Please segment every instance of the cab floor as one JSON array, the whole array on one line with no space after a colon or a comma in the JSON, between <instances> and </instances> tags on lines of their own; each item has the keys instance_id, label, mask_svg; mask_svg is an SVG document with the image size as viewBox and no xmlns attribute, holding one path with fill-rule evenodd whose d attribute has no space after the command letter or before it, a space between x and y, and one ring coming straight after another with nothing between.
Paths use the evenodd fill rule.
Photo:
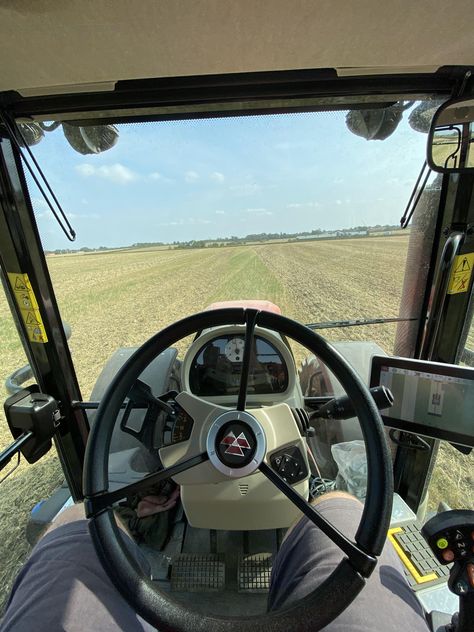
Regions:
<instances>
[{"instance_id":1,"label":"cab floor","mask_svg":"<svg viewBox=\"0 0 474 632\"><path fill-rule=\"evenodd\" d=\"M183 519L175 523L170 539L163 550L159 551L148 546L140 546L151 566L152 579L161 590L168 592L173 599L201 613L228 616L238 616L260 614L266 612L268 591L272 561L278 550L286 530L272 530L245 532L237 531L217 531L190 527Z\"/></svg>"}]
</instances>

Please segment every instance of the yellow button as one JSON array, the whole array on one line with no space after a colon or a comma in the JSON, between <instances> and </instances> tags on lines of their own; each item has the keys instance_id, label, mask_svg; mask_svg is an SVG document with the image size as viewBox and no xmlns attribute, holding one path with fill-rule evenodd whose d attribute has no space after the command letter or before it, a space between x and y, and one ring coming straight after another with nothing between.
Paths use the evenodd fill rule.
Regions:
<instances>
[{"instance_id":1,"label":"yellow button","mask_svg":"<svg viewBox=\"0 0 474 632\"><path fill-rule=\"evenodd\" d=\"M446 549L448 546L448 542L445 538L441 538L437 540L436 544L439 549Z\"/></svg>"}]
</instances>

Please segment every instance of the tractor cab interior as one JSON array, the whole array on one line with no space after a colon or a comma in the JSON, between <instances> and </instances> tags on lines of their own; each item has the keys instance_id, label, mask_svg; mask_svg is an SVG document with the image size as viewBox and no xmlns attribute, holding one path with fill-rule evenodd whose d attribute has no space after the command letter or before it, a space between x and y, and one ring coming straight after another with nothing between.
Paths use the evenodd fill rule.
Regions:
<instances>
[{"instance_id":1,"label":"tractor cab interior","mask_svg":"<svg viewBox=\"0 0 474 632\"><path fill-rule=\"evenodd\" d=\"M341 21L329 3L301 2L302 21L283 0L275 5L273 26L255 3L241 2L230 22L219 3L207 2L206 20L193 2L184 12L147 2L148 12L131 17L128 3L119 3L113 21L100 1L80 44L81 60L62 36L77 37L80 3L39 13L26 2L24 12L4 7L1 45L16 51L13 34L23 32L31 51L45 48L41 73L19 56L0 72L0 265L5 298L1 307L4 398L1 441L2 521L17 493L27 506L20 524L22 545L10 541L1 604L30 546L68 505L83 501L93 541L106 572L135 609L159 630L321 630L356 599L375 567L387 537L404 565L404 572L433 630L448 630L457 611L456 632L471 631L474 618L474 323L474 160L471 154L474 119L473 50L458 35L459 24L441 7L429 15L408 3L397 8L381 42L376 26L384 16L368 12ZM341 549L341 562L326 582L292 608L266 613L272 566L289 528L304 515ZM313 501L332 490L347 490L365 505L355 539L319 514ZM121 539L117 519L127 525L147 561L147 571L139 570ZM441 22L451 39L450 57L431 35ZM53 42L45 27L47 13L65 28ZM394 54L405 10L413 17L402 26L410 45ZM46 483L35 491L34 469L42 464ZM120 57L120 33L129 39L130 55ZM146 516L151 500L170 509ZM360 41L350 37L363 23L366 35ZM289 33L276 45L271 33ZM151 24L163 37L151 38ZM96 31L100 21L108 36Z\"/></svg>"}]
</instances>

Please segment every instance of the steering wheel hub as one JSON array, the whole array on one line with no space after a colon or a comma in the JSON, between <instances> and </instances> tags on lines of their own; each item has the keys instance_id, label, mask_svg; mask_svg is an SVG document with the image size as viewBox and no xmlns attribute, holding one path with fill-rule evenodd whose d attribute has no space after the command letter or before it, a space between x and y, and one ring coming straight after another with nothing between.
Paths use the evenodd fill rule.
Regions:
<instances>
[{"instance_id":1,"label":"steering wheel hub","mask_svg":"<svg viewBox=\"0 0 474 632\"><path fill-rule=\"evenodd\" d=\"M234 410L221 414L214 422L209 431L206 444L207 451L210 461L218 471L231 478L239 478L253 473L260 465L266 453L266 438L262 426L249 412Z\"/></svg>"}]
</instances>

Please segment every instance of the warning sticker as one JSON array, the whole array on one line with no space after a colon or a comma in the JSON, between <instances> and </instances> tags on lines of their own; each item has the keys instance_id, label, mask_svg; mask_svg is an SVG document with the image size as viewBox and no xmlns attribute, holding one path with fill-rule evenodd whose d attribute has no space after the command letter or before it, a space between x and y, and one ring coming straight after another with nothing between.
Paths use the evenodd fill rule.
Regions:
<instances>
[{"instance_id":1,"label":"warning sticker","mask_svg":"<svg viewBox=\"0 0 474 632\"><path fill-rule=\"evenodd\" d=\"M27 274L19 273L8 273L9 282L12 288L27 331L28 337L31 342L46 343L48 341L36 298L32 288Z\"/></svg>"},{"instance_id":2,"label":"warning sticker","mask_svg":"<svg viewBox=\"0 0 474 632\"><path fill-rule=\"evenodd\" d=\"M469 253L456 256L451 276L448 287L447 294L453 294L467 292L469 288L471 276L474 264L474 253Z\"/></svg>"}]
</instances>

